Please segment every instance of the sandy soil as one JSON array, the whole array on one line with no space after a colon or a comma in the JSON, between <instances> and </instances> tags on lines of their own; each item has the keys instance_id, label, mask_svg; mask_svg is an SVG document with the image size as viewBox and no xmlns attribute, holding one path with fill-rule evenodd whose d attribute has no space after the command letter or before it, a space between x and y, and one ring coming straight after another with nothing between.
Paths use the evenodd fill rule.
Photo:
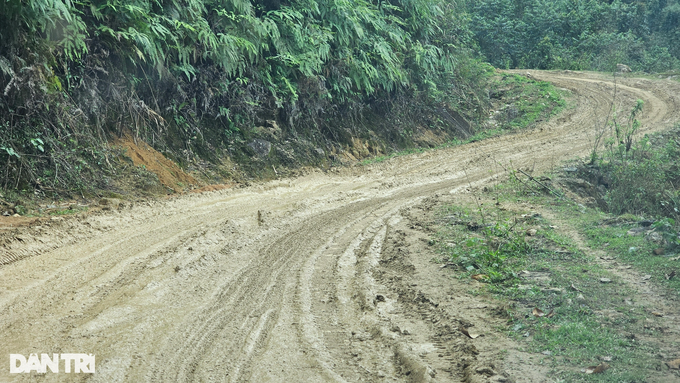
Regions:
<instances>
[{"instance_id":1,"label":"sandy soil","mask_svg":"<svg viewBox=\"0 0 680 383\"><path fill-rule=\"evenodd\" d=\"M29 227L5 231L0 242L0 360L0 381L183 382L379 382L542 381L520 370L502 371L488 362L508 341L493 331L493 318L471 327L480 303L454 291L458 286L442 278L426 256L415 256L428 230L416 234L410 215L435 203L438 197L463 192L471 185L481 185L500 176L507 165L543 171L565 159L587 155L608 111L614 87L611 76L590 73L530 71L535 78L549 81L574 93L574 107L535 129L450 149L397 158L371 166L342 169L328 174L317 171L296 179L284 179L243 188L232 188L132 206L124 203L93 215L37 221ZM628 78L618 79L617 96L623 110L629 110L636 98L644 100L643 132L657 131L680 120L680 82ZM95 353L96 374L9 374L9 353ZM460 330L479 331L488 335L472 340ZM438 290L442 295L462 298L437 301Z\"/></svg>"}]
</instances>

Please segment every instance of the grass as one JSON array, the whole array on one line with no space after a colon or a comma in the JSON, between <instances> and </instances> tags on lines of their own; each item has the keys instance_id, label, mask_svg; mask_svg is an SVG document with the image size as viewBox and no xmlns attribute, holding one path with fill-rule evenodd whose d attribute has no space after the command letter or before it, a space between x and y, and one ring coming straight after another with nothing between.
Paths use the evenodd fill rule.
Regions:
<instances>
[{"instance_id":1,"label":"grass","mask_svg":"<svg viewBox=\"0 0 680 383\"><path fill-rule=\"evenodd\" d=\"M511 74L505 74L496 78L489 87L500 90L497 94L497 104L502 105L512 104L516 111L517 115L511 118L505 119L492 128L482 130L463 140L456 138L436 147L430 148L412 148L362 160L359 164L366 165L382 162L395 157L413 154L422 153L429 150L453 147L494 137L514 131L528 128L541 121L546 120L562 111L567 105L565 98L568 94L547 82L531 80L523 76Z\"/></svg>"},{"instance_id":2,"label":"grass","mask_svg":"<svg viewBox=\"0 0 680 383\"><path fill-rule=\"evenodd\" d=\"M666 279L666 275L673 271L680 272L680 260L672 260L678 255L674 252L657 256L653 251L661 246L648 240L642 235L632 236L628 234L629 230L640 227L637 223L619 223L609 224L601 219L591 219L581 220L580 225L586 236L588 245L593 248L603 249L610 255L620 261L633 266L642 273L651 275L652 281L680 293L680 278Z\"/></svg>"},{"instance_id":3,"label":"grass","mask_svg":"<svg viewBox=\"0 0 680 383\"><path fill-rule=\"evenodd\" d=\"M441 225L434 241L441 255L439 261L451 263L457 267L457 276L462 279L479 278L484 282L483 292L513 303L507 330L529 352L546 355L544 361L551 367L551 378L565 382L642 382L666 368L658 354L656 339L661 335L646 326L660 320L635 302L635 291L596 261L594 253L599 250L652 276L651 282L678 291L680 283L677 279L665 280L664 273L669 272L669 257L651 255L654 245L640 236L630 236L626 234L630 228L637 227L638 218L628 215L618 220L607 214L594 209L584 209L573 202L532 190L517 182L508 181L474 197L481 198L480 204L444 206L437 217ZM598 365L604 361L612 367L603 373L588 375L581 371L587 367ZM569 233L571 229L586 238L585 243L577 243ZM532 210L540 210L560 219L558 224ZM546 314L553 312L551 317L537 317L532 314L533 308L538 308ZM602 283L601 278L609 279L612 283ZM630 253L631 246L638 249Z\"/></svg>"}]
</instances>

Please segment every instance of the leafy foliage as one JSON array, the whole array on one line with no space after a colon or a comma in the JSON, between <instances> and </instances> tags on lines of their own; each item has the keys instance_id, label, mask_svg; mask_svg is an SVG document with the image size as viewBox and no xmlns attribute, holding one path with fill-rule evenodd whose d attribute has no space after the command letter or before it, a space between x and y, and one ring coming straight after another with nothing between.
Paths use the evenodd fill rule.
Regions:
<instances>
[{"instance_id":1,"label":"leafy foliage","mask_svg":"<svg viewBox=\"0 0 680 383\"><path fill-rule=\"evenodd\" d=\"M505 68L569 69L576 70L597 70L614 71L616 63L626 63L635 70L662 71L680 67L680 3L676 0L650 0L646 1L616 0L612 1L598 0L573 1L569 0L550 1L544 0L468 0L468 5L471 16L470 26L481 51L493 66Z\"/></svg>"},{"instance_id":2,"label":"leafy foliage","mask_svg":"<svg viewBox=\"0 0 680 383\"><path fill-rule=\"evenodd\" d=\"M34 186L43 175L34 172L30 164L18 160L30 152L43 168L54 168L52 183L68 187L66 162L56 158L88 146L101 148L109 135L129 130L159 148L175 151L178 158L211 157L222 147L241 147L255 125L267 120L280 121L295 138L300 130L310 135L337 139L347 136L342 130L356 127L367 112L383 114L408 108L411 119L483 103L477 84L489 70L469 58L466 19L456 4L439 0L398 0L390 2L372 2L364 0L167 0L10 0L0 3L0 87L4 95L0 107L7 129L0 133L0 145L5 148L0 157L12 169L5 180ZM482 114L482 108L471 108L470 118ZM31 143L38 137L43 141L39 148Z\"/></svg>"}]
</instances>

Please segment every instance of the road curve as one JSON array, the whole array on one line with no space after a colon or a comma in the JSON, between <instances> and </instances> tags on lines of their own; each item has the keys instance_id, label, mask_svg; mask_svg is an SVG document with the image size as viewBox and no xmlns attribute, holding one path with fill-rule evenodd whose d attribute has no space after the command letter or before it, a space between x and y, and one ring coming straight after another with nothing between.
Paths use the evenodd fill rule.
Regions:
<instances>
[{"instance_id":1,"label":"road curve","mask_svg":"<svg viewBox=\"0 0 680 383\"><path fill-rule=\"evenodd\" d=\"M0 381L177 382L302 382L463 381L465 364L454 362L467 342L463 337L453 337L456 346L441 346L440 355L451 361L452 371L435 375L401 335L391 331L391 315L405 309L398 300L387 309L375 308L376 292L383 288L370 271L383 260L382 246L401 216L399 211L437 193L454 193L502 176L508 166L546 171L563 160L588 154L610 108L615 87L618 110L629 110L638 98L646 102L641 119L643 133L657 131L680 121L680 82L633 78L618 78L592 73L530 71L532 76L572 92L572 105L560 115L529 130L453 148L397 158L370 166L343 169L328 175L317 170L299 179L279 180L245 188L181 196L176 199L125 208L76 220L58 220L30 229L0 249L0 362ZM9 374L8 354L87 353L96 354L96 374Z\"/></svg>"}]
</instances>

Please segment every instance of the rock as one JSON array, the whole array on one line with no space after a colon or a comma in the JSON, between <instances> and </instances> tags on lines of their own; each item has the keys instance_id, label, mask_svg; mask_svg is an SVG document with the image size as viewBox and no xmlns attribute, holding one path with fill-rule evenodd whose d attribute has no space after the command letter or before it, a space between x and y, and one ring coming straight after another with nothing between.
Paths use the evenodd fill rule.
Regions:
<instances>
[{"instance_id":1,"label":"rock","mask_svg":"<svg viewBox=\"0 0 680 383\"><path fill-rule=\"evenodd\" d=\"M535 229L530 229L526 231L526 234L529 236L535 236L537 234L537 230Z\"/></svg>"},{"instance_id":2,"label":"rock","mask_svg":"<svg viewBox=\"0 0 680 383\"><path fill-rule=\"evenodd\" d=\"M617 72L622 73L628 73L632 72L631 68L628 66L624 64L617 64Z\"/></svg>"},{"instance_id":3,"label":"rock","mask_svg":"<svg viewBox=\"0 0 680 383\"><path fill-rule=\"evenodd\" d=\"M600 278L600 282L603 283L611 283L612 281L610 279L606 278Z\"/></svg>"},{"instance_id":4,"label":"rock","mask_svg":"<svg viewBox=\"0 0 680 383\"><path fill-rule=\"evenodd\" d=\"M325 151L324 150L320 148L316 148L315 151L317 154L318 155L323 157L325 155Z\"/></svg>"},{"instance_id":5,"label":"rock","mask_svg":"<svg viewBox=\"0 0 680 383\"><path fill-rule=\"evenodd\" d=\"M253 149L258 156L263 157L267 156L270 152L272 146L270 142L265 140L260 139L256 139L254 140L248 144L249 147Z\"/></svg>"},{"instance_id":6,"label":"rock","mask_svg":"<svg viewBox=\"0 0 680 383\"><path fill-rule=\"evenodd\" d=\"M664 242L663 236L660 233L653 231L646 235L646 240L651 242L659 244L663 242Z\"/></svg>"},{"instance_id":7,"label":"rock","mask_svg":"<svg viewBox=\"0 0 680 383\"><path fill-rule=\"evenodd\" d=\"M506 118L509 122L510 121L518 117L520 113L519 109L514 105L510 105L505 109Z\"/></svg>"}]
</instances>

